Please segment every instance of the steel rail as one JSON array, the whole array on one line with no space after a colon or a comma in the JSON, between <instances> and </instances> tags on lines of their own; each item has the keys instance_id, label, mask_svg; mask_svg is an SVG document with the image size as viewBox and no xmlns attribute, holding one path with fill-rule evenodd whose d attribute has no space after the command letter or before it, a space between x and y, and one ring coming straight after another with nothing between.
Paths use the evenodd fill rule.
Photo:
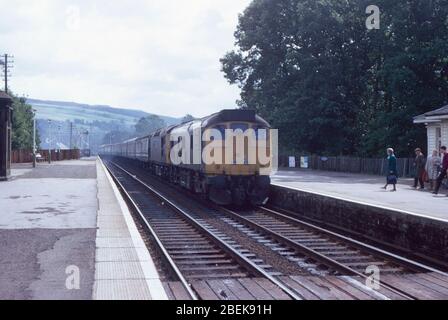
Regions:
<instances>
[{"instance_id":1,"label":"steel rail","mask_svg":"<svg viewBox=\"0 0 448 320\"><path fill-rule=\"evenodd\" d=\"M191 287L164 246L156 233L142 213L137 204L132 198L123 185L114 174L106 164L105 166L112 178L119 188L121 192L125 197L128 203L132 204L132 210L138 214L138 219L143 223L145 228L150 232L151 236L155 241L159 250L161 251L163 256L166 260L173 271L193 301L194 300L199 300L198 296ZM100 159L101 163L103 161Z\"/></svg>"},{"instance_id":2,"label":"steel rail","mask_svg":"<svg viewBox=\"0 0 448 320\"><path fill-rule=\"evenodd\" d=\"M264 207L258 207L263 211L272 216L277 216L283 219L300 225L328 235L333 238L350 243L354 247L371 252L372 253L381 256L385 258L390 259L402 264L415 271L420 271L433 272L448 277L448 273L442 271L416 261L400 256L390 252L368 244L364 243L352 238L342 235L321 227L312 224L301 220L294 217L289 216L277 211Z\"/></svg>"},{"instance_id":3,"label":"steel rail","mask_svg":"<svg viewBox=\"0 0 448 320\"><path fill-rule=\"evenodd\" d=\"M138 182L153 194L170 206L174 210L185 218L198 229L205 233L221 248L247 269L260 276L266 278L275 284L291 297L296 300L303 300L303 297L291 289L280 280L271 275L253 262L240 253L221 239L211 231L209 230L189 214L166 197L133 174L114 162L110 162L116 167L120 169L133 179Z\"/></svg>"},{"instance_id":4,"label":"steel rail","mask_svg":"<svg viewBox=\"0 0 448 320\"><path fill-rule=\"evenodd\" d=\"M236 212L227 208L222 207L218 207L218 209L239 221L256 229L260 230L277 241L285 244L296 250L305 254L329 266L334 268L340 272L348 274L352 276L357 276L363 279L368 279L368 276L353 269L333 259L284 236L243 216ZM407 299L413 299L418 300L418 298L396 287L386 283L382 283L382 286L395 293Z\"/></svg>"}]
</instances>

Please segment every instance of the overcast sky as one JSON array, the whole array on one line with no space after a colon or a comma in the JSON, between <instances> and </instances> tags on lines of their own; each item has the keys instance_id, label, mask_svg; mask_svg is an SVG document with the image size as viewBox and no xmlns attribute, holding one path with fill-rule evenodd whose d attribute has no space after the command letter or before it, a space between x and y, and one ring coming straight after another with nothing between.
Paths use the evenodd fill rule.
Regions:
<instances>
[{"instance_id":1,"label":"overcast sky","mask_svg":"<svg viewBox=\"0 0 448 320\"><path fill-rule=\"evenodd\" d=\"M105 1L27 0L0 0L0 53L14 54L15 62L10 87L17 95L27 94L30 98L69 101L92 104L106 104L118 107L132 108L165 115L180 116L190 113L196 116L203 116L223 108L232 108L239 96L238 88L227 83L220 69L219 59L233 47L238 15L246 8L251 0L153 0Z\"/></svg>"}]
</instances>

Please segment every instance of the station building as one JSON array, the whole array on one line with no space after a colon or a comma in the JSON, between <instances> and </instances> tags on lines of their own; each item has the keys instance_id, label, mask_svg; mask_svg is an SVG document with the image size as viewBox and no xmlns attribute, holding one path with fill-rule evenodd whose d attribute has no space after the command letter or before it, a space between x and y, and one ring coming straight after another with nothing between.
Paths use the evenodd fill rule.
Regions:
<instances>
[{"instance_id":1,"label":"station building","mask_svg":"<svg viewBox=\"0 0 448 320\"><path fill-rule=\"evenodd\" d=\"M8 179L11 173L11 128L12 106L12 101L11 97L4 92L0 91L0 182Z\"/></svg>"},{"instance_id":2,"label":"station building","mask_svg":"<svg viewBox=\"0 0 448 320\"><path fill-rule=\"evenodd\" d=\"M438 150L443 145L448 146L448 104L446 106L430 111L421 115L415 116L413 122L416 124L425 124L427 131L427 141L428 149L426 154L430 155L434 149Z\"/></svg>"}]
</instances>

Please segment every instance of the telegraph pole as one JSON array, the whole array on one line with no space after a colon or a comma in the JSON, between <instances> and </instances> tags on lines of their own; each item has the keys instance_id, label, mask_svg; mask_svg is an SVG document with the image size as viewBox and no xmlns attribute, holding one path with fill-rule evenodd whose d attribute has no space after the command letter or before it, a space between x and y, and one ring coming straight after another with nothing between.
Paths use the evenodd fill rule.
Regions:
<instances>
[{"instance_id":1,"label":"telegraph pole","mask_svg":"<svg viewBox=\"0 0 448 320\"><path fill-rule=\"evenodd\" d=\"M73 122L70 122L70 148L72 151L73 147Z\"/></svg>"},{"instance_id":2,"label":"telegraph pole","mask_svg":"<svg viewBox=\"0 0 448 320\"><path fill-rule=\"evenodd\" d=\"M2 57L2 60L0 60L0 65L4 66L3 67L3 74L4 78L3 80L5 84L4 87L5 93L9 92L8 91L8 79L11 75L11 73L10 72L13 67L13 56L6 54L5 53Z\"/></svg>"},{"instance_id":3,"label":"telegraph pole","mask_svg":"<svg viewBox=\"0 0 448 320\"><path fill-rule=\"evenodd\" d=\"M6 53L4 56L4 75L5 89L6 94L8 91L8 56Z\"/></svg>"},{"instance_id":4,"label":"telegraph pole","mask_svg":"<svg viewBox=\"0 0 448 320\"><path fill-rule=\"evenodd\" d=\"M36 134L36 119L35 115L36 111L33 108L33 168L36 168Z\"/></svg>"},{"instance_id":5,"label":"telegraph pole","mask_svg":"<svg viewBox=\"0 0 448 320\"><path fill-rule=\"evenodd\" d=\"M51 164L51 154L52 156L51 151L52 142L51 127L51 120L48 120L49 126L49 157L48 162L49 160L49 164Z\"/></svg>"},{"instance_id":6,"label":"telegraph pole","mask_svg":"<svg viewBox=\"0 0 448 320\"><path fill-rule=\"evenodd\" d=\"M92 148L91 144L93 139L92 138L92 124L89 125L88 137L89 153L89 157L91 156L92 152Z\"/></svg>"}]
</instances>

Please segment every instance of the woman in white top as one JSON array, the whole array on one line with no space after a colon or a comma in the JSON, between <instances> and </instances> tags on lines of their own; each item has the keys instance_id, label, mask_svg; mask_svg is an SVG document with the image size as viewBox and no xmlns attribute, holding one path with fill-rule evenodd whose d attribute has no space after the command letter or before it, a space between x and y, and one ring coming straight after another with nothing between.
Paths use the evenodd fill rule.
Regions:
<instances>
[{"instance_id":1,"label":"woman in white top","mask_svg":"<svg viewBox=\"0 0 448 320\"><path fill-rule=\"evenodd\" d=\"M434 186L434 182L437 178L438 174L438 169L441 164L441 158L438 154L438 150L433 150L432 155L428 157L426 164L426 168L425 168L427 172L429 181L430 183L430 188L432 191Z\"/></svg>"}]
</instances>

